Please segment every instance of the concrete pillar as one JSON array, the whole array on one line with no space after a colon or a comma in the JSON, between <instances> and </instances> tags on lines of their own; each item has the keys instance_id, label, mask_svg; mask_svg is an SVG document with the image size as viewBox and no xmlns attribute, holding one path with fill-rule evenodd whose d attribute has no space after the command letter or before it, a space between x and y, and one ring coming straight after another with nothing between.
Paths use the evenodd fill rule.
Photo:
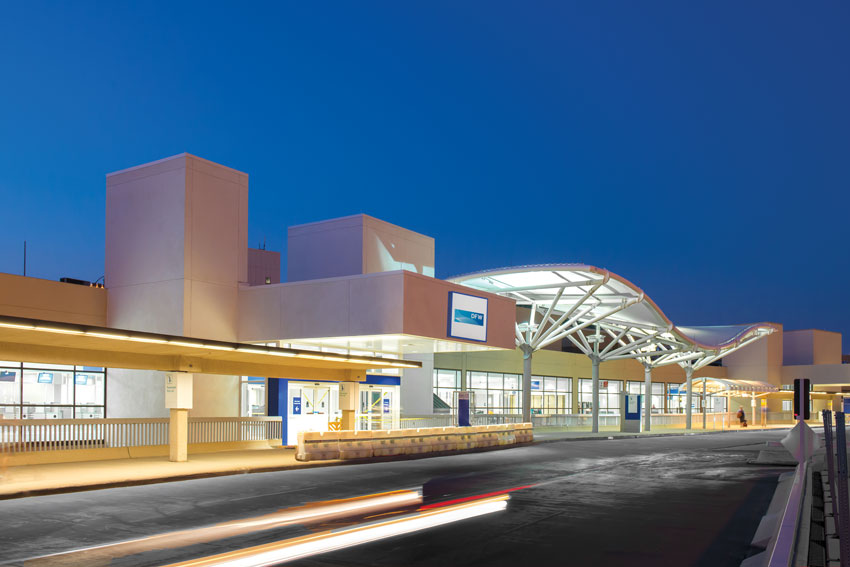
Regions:
<instances>
[{"instance_id":1,"label":"concrete pillar","mask_svg":"<svg viewBox=\"0 0 850 567\"><path fill-rule=\"evenodd\" d=\"M652 367L649 365L645 365L644 370L645 386L644 409L644 431L649 432L651 429L651 403L652 395L651 388L652 390L651 375Z\"/></svg>"},{"instance_id":2,"label":"concrete pillar","mask_svg":"<svg viewBox=\"0 0 850 567\"><path fill-rule=\"evenodd\" d=\"M339 407L342 412L341 425L342 430L348 431L352 431L356 430L356 411L359 400L359 382L339 382Z\"/></svg>"},{"instance_id":3,"label":"concrete pillar","mask_svg":"<svg viewBox=\"0 0 850 567\"><path fill-rule=\"evenodd\" d=\"M692 378L693 374L693 368L689 366L685 366L686 378L686 430L692 430L692 403L693 395L692 397L693 382Z\"/></svg>"},{"instance_id":4,"label":"concrete pillar","mask_svg":"<svg viewBox=\"0 0 850 567\"><path fill-rule=\"evenodd\" d=\"M595 356L591 356L592 366L592 433L598 433L599 429L599 378L599 358Z\"/></svg>"},{"instance_id":5,"label":"concrete pillar","mask_svg":"<svg viewBox=\"0 0 850 567\"><path fill-rule=\"evenodd\" d=\"M170 410L169 433L169 460L173 462L187 462L188 448L188 410L193 408L193 373L174 372L165 374L165 407Z\"/></svg>"},{"instance_id":6,"label":"concrete pillar","mask_svg":"<svg viewBox=\"0 0 850 567\"><path fill-rule=\"evenodd\" d=\"M754 425L758 423L757 418L758 414L757 413L756 397L754 392L751 398L751 412L750 423Z\"/></svg>"},{"instance_id":7,"label":"concrete pillar","mask_svg":"<svg viewBox=\"0 0 850 567\"><path fill-rule=\"evenodd\" d=\"M188 453L188 409L170 408L169 435L169 460L173 462L183 462L187 461Z\"/></svg>"},{"instance_id":8,"label":"concrete pillar","mask_svg":"<svg viewBox=\"0 0 850 567\"><path fill-rule=\"evenodd\" d=\"M523 354L523 369L522 392L522 418L523 422L528 423L532 422L531 415L531 394L532 360L533 349L529 345L525 344L521 346Z\"/></svg>"},{"instance_id":9,"label":"concrete pillar","mask_svg":"<svg viewBox=\"0 0 850 567\"><path fill-rule=\"evenodd\" d=\"M467 354L465 351L461 356L460 386L460 390L464 391L468 390L468 375L467 358Z\"/></svg>"}]
</instances>

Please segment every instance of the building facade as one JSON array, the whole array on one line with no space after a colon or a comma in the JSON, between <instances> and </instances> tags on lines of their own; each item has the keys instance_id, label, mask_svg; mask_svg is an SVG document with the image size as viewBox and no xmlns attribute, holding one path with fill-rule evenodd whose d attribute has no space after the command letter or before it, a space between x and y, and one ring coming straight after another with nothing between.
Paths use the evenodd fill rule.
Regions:
<instances>
[{"instance_id":1,"label":"building facade","mask_svg":"<svg viewBox=\"0 0 850 567\"><path fill-rule=\"evenodd\" d=\"M355 395L361 427L399 423L402 418L450 412L459 391L472 391L475 411L481 415L514 416L522 413L524 356L517 347L518 323L525 315L514 299L435 278L434 239L363 214L293 227L288 230L287 279L281 283L279 253L248 248L248 174L187 154L183 154L107 175L105 288L0 274L0 315L236 342L296 348L349 355L399 357L422 362L422 368L375 371L353 393L342 392L339 381L303 381L287 376L240 376L196 373L191 416L284 415L290 443L299 430L324 430L340 422L339 395ZM139 370L35 364L22 360L0 360L0 415L28 419L124 417L165 417L163 372ZM841 364L841 334L817 330L785 331L775 323L770 334L693 373L694 411L726 412L751 403L755 397L711 396L702 401L698 390L701 378L764 382L781 390L764 396L766 412L790 412L788 387L798 376L813 379L815 409L841 404L844 392L850 397L850 365ZM528 382L530 413L542 424L546 418L589 413L598 394L598 413L619 415L622 392L646 393L646 368L635 358L600 363L598 393L593 394L592 362L564 337L535 353ZM684 413L687 398L682 389L686 371L673 364L652 370L649 409L656 414Z\"/></svg>"}]
</instances>

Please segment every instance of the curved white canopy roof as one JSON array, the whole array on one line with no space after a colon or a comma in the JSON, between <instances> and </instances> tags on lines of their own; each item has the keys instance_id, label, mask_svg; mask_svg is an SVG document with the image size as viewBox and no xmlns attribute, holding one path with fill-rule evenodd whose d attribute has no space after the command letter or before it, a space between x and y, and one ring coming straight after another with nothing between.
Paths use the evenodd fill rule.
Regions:
<instances>
[{"instance_id":1,"label":"curved white canopy roof","mask_svg":"<svg viewBox=\"0 0 850 567\"><path fill-rule=\"evenodd\" d=\"M453 277L447 280L472 288L513 298L521 306L529 308L529 320L516 326L517 344L520 348L535 350L562 339L568 339L585 354L607 360L634 358L649 366L673 364L700 368L775 330L775 326L768 323L715 327L677 327L642 290L623 277L603 269L583 264L546 264L497 269Z\"/></svg>"}]
</instances>

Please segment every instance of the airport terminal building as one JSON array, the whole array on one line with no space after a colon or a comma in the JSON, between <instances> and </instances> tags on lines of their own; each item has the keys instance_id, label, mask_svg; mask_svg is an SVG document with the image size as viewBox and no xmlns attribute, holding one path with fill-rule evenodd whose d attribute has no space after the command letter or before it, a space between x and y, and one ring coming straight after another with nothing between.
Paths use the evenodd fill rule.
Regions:
<instances>
[{"instance_id":1,"label":"airport terminal building","mask_svg":"<svg viewBox=\"0 0 850 567\"><path fill-rule=\"evenodd\" d=\"M687 415L687 425L702 426L696 415L729 414L741 406L775 420L791 420L791 386L795 377L813 380L813 408L838 407L850 392L850 365L842 364L841 334L819 330L785 331L779 322L709 327L680 327L671 322L645 292L622 276L582 263L490 269L444 280L436 279L434 239L362 214L288 228L286 282L281 282L279 253L248 248L248 174L187 154L180 155L109 174L106 183L106 246L104 287L0 274L0 325L10 329L54 325L54 332L96 335L91 329L111 329L138 342L180 343L174 337L203 341L207 349L301 352L304 358L375 362L367 371L341 379L335 372L228 374L223 360L212 373L195 372L190 417L280 416L285 444L292 443L298 431L321 431L344 426L340 397L354 396L356 428L399 427L407 420L436 423L450 415L460 392L471 392L475 415L485 421L530 419L537 426L603 425L620 414L623 393L649 393L647 421ZM164 372L128 365L51 364L48 350L19 344L8 334L0 349L0 415L6 419L158 418L167 416Z\"/></svg>"}]
</instances>

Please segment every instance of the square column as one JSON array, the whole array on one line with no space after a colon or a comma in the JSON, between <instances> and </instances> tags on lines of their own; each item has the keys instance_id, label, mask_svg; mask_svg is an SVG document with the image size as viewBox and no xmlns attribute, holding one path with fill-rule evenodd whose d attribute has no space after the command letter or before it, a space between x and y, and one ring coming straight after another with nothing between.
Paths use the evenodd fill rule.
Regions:
<instances>
[{"instance_id":1,"label":"square column","mask_svg":"<svg viewBox=\"0 0 850 567\"><path fill-rule=\"evenodd\" d=\"M339 382L339 407L342 412L342 430L348 431L352 431L356 430L356 410L359 397L359 382Z\"/></svg>"},{"instance_id":2,"label":"square column","mask_svg":"<svg viewBox=\"0 0 850 567\"><path fill-rule=\"evenodd\" d=\"M193 392L193 373L173 372L175 373L166 373L165 404L170 411L169 434L169 460L173 462L186 462L188 455L188 410L192 408Z\"/></svg>"}]
</instances>

